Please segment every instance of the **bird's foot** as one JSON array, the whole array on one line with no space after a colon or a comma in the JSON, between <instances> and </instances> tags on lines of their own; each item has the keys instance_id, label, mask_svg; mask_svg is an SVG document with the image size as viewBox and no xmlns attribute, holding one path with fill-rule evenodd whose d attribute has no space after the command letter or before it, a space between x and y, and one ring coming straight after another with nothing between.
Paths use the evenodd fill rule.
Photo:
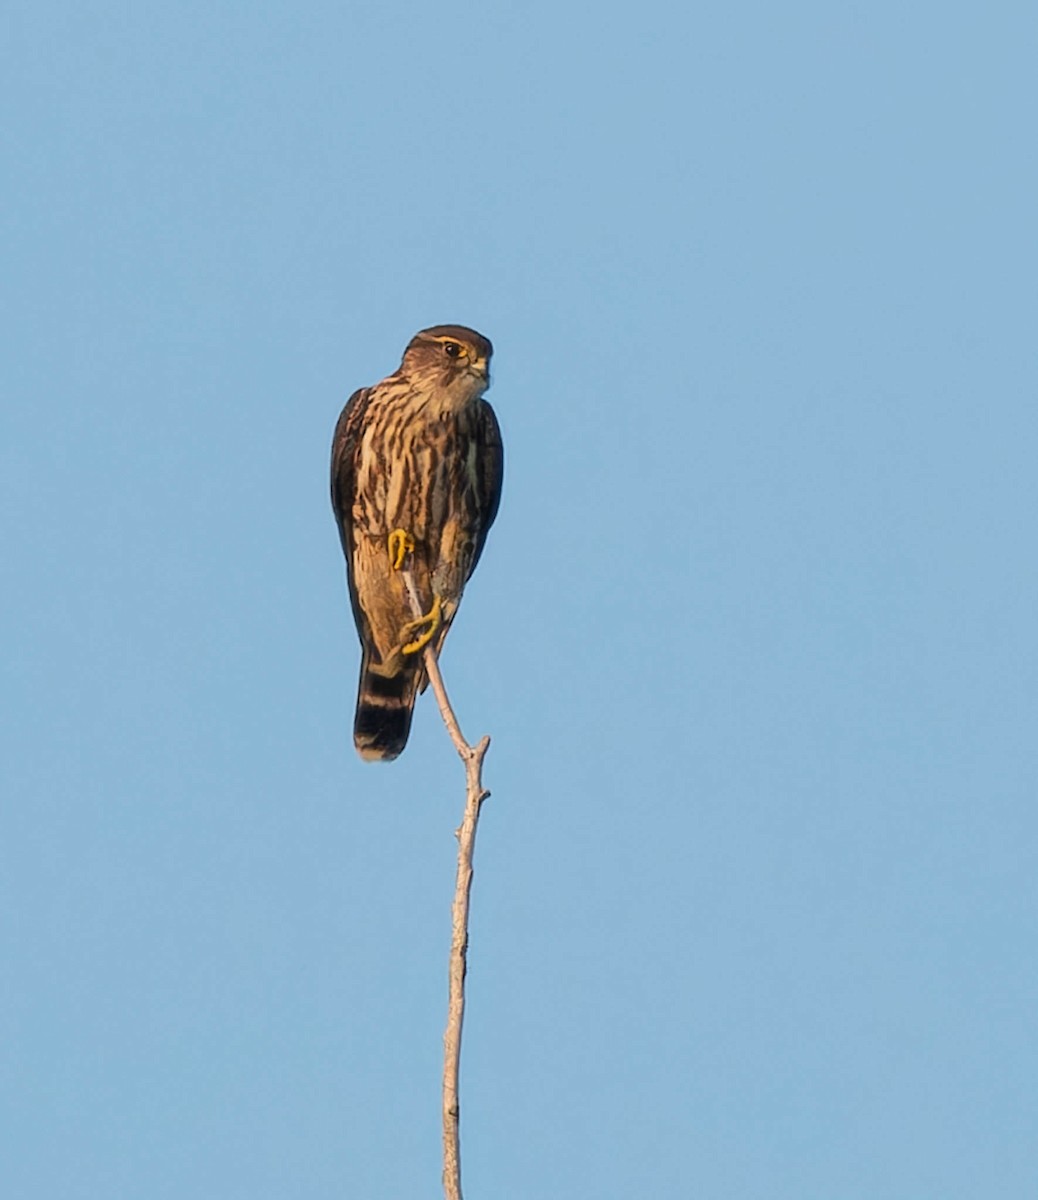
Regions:
<instances>
[{"instance_id":1,"label":"bird's foot","mask_svg":"<svg viewBox=\"0 0 1038 1200\"><path fill-rule=\"evenodd\" d=\"M442 625L442 600L437 596L430 611L426 614L405 624L400 632L405 639L410 635L421 630L418 636L410 641L404 641L400 648L400 652L405 655L415 654L424 649L432 640Z\"/></svg>"},{"instance_id":2,"label":"bird's foot","mask_svg":"<svg viewBox=\"0 0 1038 1200\"><path fill-rule=\"evenodd\" d=\"M388 536L388 551L391 565L393 570L398 571L403 567L408 555L414 552L415 542L411 534L402 528L396 528Z\"/></svg>"}]
</instances>

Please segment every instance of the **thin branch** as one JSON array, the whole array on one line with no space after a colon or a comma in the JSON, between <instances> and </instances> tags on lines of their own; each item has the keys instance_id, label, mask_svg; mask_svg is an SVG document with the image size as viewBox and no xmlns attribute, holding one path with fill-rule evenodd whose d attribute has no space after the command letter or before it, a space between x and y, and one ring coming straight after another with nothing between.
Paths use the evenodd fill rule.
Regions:
<instances>
[{"instance_id":1,"label":"thin branch","mask_svg":"<svg viewBox=\"0 0 1038 1200\"><path fill-rule=\"evenodd\" d=\"M462 825L455 831L459 846L455 892L452 907L452 937L449 964L449 998L447 1023L444 1036L443 1109L443 1184L446 1200L461 1200L459 1073L465 998L470 892L473 873L473 858L477 826L482 803L489 795L482 782L482 766L491 739L485 735L475 747L466 742L447 694L435 651L430 643L423 651L425 667L443 720L453 744L464 764L466 776L466 801ZM411 607L416 618L422 616L422 606L411 572L408 568L402 574Z\"/></svg>"}]
</instances>

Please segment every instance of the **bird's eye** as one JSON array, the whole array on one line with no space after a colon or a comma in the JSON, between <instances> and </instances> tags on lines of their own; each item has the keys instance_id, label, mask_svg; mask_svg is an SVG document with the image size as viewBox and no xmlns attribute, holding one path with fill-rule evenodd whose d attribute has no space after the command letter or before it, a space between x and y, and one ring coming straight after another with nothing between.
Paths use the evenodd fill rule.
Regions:
<instances>
[{"instance_id":1,"label":"bird's eye","mask_svg":"<svg viewBox=\"0 0 1038 1200\"><path fill-rule=\"evenodd\" d=\"M462 354L462 347L456 342L449 341L444 343L444 350L448 357L452 359L456 359Z\"/></svg>"}]
</instances>

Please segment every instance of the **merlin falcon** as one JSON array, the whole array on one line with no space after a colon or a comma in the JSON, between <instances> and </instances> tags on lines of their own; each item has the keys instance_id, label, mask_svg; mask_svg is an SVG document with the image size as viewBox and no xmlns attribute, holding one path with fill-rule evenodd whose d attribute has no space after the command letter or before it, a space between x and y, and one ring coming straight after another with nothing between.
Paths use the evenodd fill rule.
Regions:
<instances>
[{"instance_id":1,"label":"merlin falcon","mask_svg":"<svg viewBox=\"0 0 1038 1200\"><path fill-rule=\"evenodd\" d=\"M503 453L499 426L492 408L482 397L489 385L490 341L468 327L442 324L419 332L407 346L399 369L376 385L353 393L342 412L332 440L331 497L346 562L350 598L363 652L354 728L355 747L365 760L392 760L402 752L408 737L416 694L427 684L422 651L430 645L438 655L497 512L502 487ZM405 573L413 580L423 615L413 613L405 583Z\"/></svg>"}]
</instances>

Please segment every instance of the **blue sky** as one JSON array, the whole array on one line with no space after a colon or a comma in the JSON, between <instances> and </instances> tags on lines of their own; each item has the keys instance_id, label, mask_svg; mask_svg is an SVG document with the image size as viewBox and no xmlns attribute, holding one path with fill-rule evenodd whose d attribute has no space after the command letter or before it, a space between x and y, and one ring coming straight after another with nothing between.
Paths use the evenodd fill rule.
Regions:
<instances>
[{"instance_id":1,"label":"blue sky","mask_svg":"<svg viewBox=\"0 0 1038 1200\"><path fill-rule=\"evenodd\" d=\"M415 330L441 321L472 324L496 343L493 401L507 442L503 508L444 653L444 671L468 736L493 735L476 867L462 1105L465 1194L499 1199L669 1197L909 1200L1031 1195L1038 1172L1036 905L1036 326L1034 9L1022 5L415 5L15 3L1 54L5 186L0 465L4 567L0 857L0 1150L8 1196L56 1199L433 1196L438 1188L440 1056L461 769L427 697L404 756L388 768L361 764L350 742L358 653L326 490L330 431L349 392L390 372Z\"/></svg>"}]
</instances>

